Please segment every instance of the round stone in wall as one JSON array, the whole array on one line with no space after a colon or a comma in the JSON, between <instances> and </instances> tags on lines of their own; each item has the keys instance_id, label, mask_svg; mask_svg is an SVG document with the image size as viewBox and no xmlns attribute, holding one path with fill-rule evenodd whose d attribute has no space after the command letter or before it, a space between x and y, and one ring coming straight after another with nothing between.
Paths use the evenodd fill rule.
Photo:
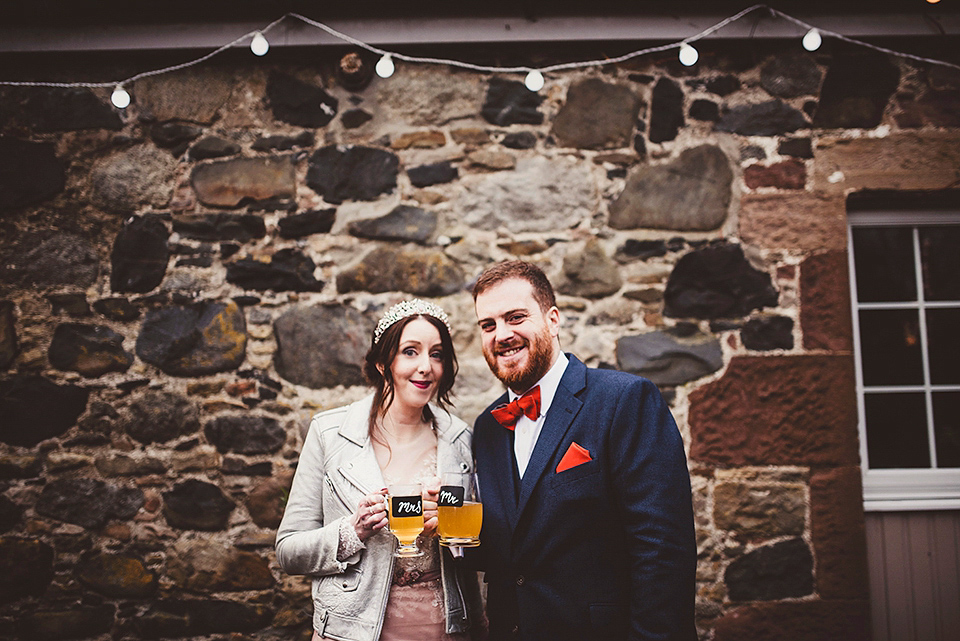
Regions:
<instances>
[{"instance_id":1,"label":"round stone in wall","mask_svg":"<svg viewBox=\"0 0 960 641\"><path fill-rule=\"evenodd\" d=\"M144 503L144 496L142 491L136 488L126 488L110 484L91 478L64 478L52 480L45 485L38 498L35 508L38 514L91 529L100 529L109 520L114 518L124 520L132 518Z\"/></svg>"},{"instance_id":2,"label":"round stone in wall","mask_svg":"<svg viewBox=\"0 0 960 641\"><path fill-rule=\"evenodd\" d=\"M157 442L162 443L199 430L200 426L198 409L195 403L184 397L171 392L149 390L132 400L125 418L122 424L126 432L140 443L148 444Z\"/></svg>"},{"instance_id":3,"label":"round stone in wall","mask_svg":"<svg viewBox=\"0 0 960 641\"><path fill-rule=\"evenodd\" d=\"M9 537L0 537L0 604L9 603L23 598L42 596L53 578L54 550L48 544L41 541Z\"/></svg>"},{"instance_id":4,"label":"round stone in wall","mask_svg":"<svg viewBox=\"0 0 960 641\"><path fill-rule=\"evenodd\" d=\"M84 557L77 570L77 576L84 585L105 596L113 598L147 598L154 594L158 585L157 576L146 568L141 559L126 554L101 553Z\"/></svg>"},{"instance_id":5,"label":"round stone in wall","mask_svg":"<svg viewBox=\"0 0 960 641\"><path fill-rule=\"evenodd\" d=\"M150 311L144 320L136 345L136 353L143 361L156 366L166 373L175 376L197 376L236 369L244 361L247 338L244 314L234 301L224 303L207 301L188 306L172 306Z\"/></svg>"},{"instance_id":6,"label":"round stone in wall","mask_svg":"<svg viewBox=\"0 0 960 641\"><path fill-rule=\"evenodd\" d=\"M40 376L20 376L0 381L0 416L4 417L0 425L0 441L16 446L32 447L44 440L61 435L75 425L79 416L86 410L89 393L87 389L72 385L58 385Z\"/></svg>"},{"instance_id":7,"label":"round stone in wall","mask_svg":"<svg viewBox=\"0 0 960 641\"><path fill-rule=\"evenodd\" d=\"M164 501L163 512L168 524L173 528L210 531L222 530L226 528L229 518L235 506L234 502L226 496L218 486L195 479L189 479L178 484L171 490L163 494Z\"/></svg>"},{"instance_id":8,"label":"round stone in wall","mask_svg":"<svg viewBox=\"0 0 960 641\"><path fill-rule=\"evenodd\" d=\"M219 416L206 424L204 430L208 440L215 445L221 453L234 452L241 454L258 454L275 452L281 448L286 439L286 432L275 418L257 415L230 416Z\"/></svg>"},{"instance_id":9,"label":"round stone in wall","mask_svg":"<svg viewBox=\"0 0 960 641\"><path fill-rule=\"evenodd\" d=\"M366 255L360 263L339 273L337 277L337 288L340 292L365 291L376 293L398 291L429 297L445 296L460 291L465 283L466 277L460 266L444 252L436 249L387 246L380 246Z\"/></svg>"},{"instance_id":10,"label":"round stone in wall","mask_svg":"<svg viewBox=\"0 0 960 641\"><path fill-rule=\"evenodd\" d=\"M92 203L105 211L116 213L131 213L141 206L162 207L168 203L173 191L173 178L178 162L168 153L151 145L144 144L127 149L96 163L91 171Z\"/></svg>"},{"instance_id":11,"label":"round stone in wall","mask_svg":"<svg viewBox=\"0 0 960 641\"><path fill-rule=\"evenodd\" d=\"M78 372L86 377L97 377L110 372L125 372L132 364L134 356L123 349L123 336L106 326L74 323L64 323L56 326L48 353L49 362L57 369Z\"/></svg>"}]
</instances>

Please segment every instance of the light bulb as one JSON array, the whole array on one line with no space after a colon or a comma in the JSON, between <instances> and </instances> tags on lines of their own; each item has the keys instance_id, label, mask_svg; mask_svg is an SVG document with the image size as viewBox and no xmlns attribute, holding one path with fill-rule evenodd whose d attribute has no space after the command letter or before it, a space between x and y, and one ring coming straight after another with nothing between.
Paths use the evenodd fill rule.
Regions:
<instances>
[{"instance_id":1,"label":"light bulb","mask_svg":"<svg viewBox=\"0 0 960 641\"><path fill-rule=\"evenodd\" d=\"M263 56L269 51L269 43L263 34L258 31L255 34L251 42L250 47L253 54L259 56Z\"/></svg>"},{"instance_id":2,"label":"light bulb","mask_svg":"<svg viewBox=\"0 0 960 641\"><path fill-rule=\"evenodd\" d=\"M802 40L802 45L804 49L811 52L816 50L821 46L822 38L818 30L812 27L804 36Z\"/></svg>"},{"instance_id":3,"label":"light bulb","mask_svg":"<svg viewBox=\"0 0 960 641\"><path fill-rule=\"evenodd\" d=\"M544 78L541 72L537 70L532 70L525 76L525 85L527 89L533 92L539 91L544 85Z\"/></svg>"},{"instance_id":4,"label":"light bulb","mask_svg":"<svg viewBox=\"0 0 960 641\"><path fill-rule=\"evenodd\" d=\"M375 70L378 76L382 78L388 78L393 75L395 68L394 64L390 55L388 54L382 56L375 66Z\"/></svg>"},{"instance_id":5,"label":"light bulb","mask_svg":"<svg viewBox=\"0 0 960 641\"><path fill-rule=\"evenodd\" d=\"M699 55L695 48L688 44L685 43L681 45L679 52L679 61L685 66L692 66L697 62Z\"/></svg>"},{"instance_id":6,"label":"light bulb","mask_svg":"<svg viewBox=\"0 0 960 641\"><path fill-rule=\"evenodd\" d=\"M120 85L118 84L111 95L111 101L113 105L120 109L126 108L131 103L131 98L128 92Z\"/></svg>"}]
</instances>

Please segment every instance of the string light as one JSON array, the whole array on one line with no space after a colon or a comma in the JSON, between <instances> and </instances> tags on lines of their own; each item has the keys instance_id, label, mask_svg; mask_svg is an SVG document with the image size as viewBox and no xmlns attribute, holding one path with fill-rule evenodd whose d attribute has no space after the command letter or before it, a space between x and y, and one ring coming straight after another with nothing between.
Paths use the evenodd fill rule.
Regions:
<instances>
[{"instance_id":1,"label":"string light","mask_svg":"<svg viewBox=\"0 0 960 641\"><path fill-rule=\"evenodd\" d=\"M679 61L685 66L693 66L697 61L699 57L698 51L694 47L684 42L680 47L679 54Z\"/></svg>"},{"instance_id":2,"label":"string light","mask_svg":"<svg viewBox=\"0 0 960 641\"><path fill-rule=\"evenodd\" d=\"M80 88L115 87L111 100L120 109L129 105L130 97L124 88L131 86L139 79L173 72L197 65L221 53L249 40L251 49L257 55L264 55L270 47L265 34L288 18L295 19L324 31L338 39L380 56L375 69L380 77L389 78L394 72L394 59L415 63L446 65L482 73L525 73L525 83L532 92L543 87L543 73L613 65L644 55L663 52L680 47L681 63L689 66L696 63L699 56L696 50L690 43L706 38L715 32L753 12L763 10L767 15L789 21L804 30L803 45L809 51L815 50L825 36L890 55L923 63L932 64L960 70L960 65L892 50L848 37L838 33L817 28L764 4L757 4L742 10L695 35L681 41L634 51L617 57L556 64L532 70L528 67L498 67L478 65L458 60L411 56L378 48L297 13L288 13L275 20L260 30L245 34L196 59L180 64L140 73L123 80L93 83L83 82L70 83L27 81L0 81L1 86Z\"/></svg>"},{"instance_id":3,"label":"string light","mask_svg":"<svg viewBox=\"0 0 960 641\"><path fill-rule=\"evenodd\" d=\"M526 75L525 82L527 89L533 92L539 91L544 85L544 78L541 72L537 70L532 70Z\"/></svg>"},{"instance_id":4,"label":"string light","mask_svg":"<svg viewBox=\"0 0 960 641\"><path fill-rule=\"evenodd\" d=\"M805 50L810 51L816 51L822 45L822 38L819 32L816 28L811 28L804 36L802 40L802 45Z\"/></svg>"},{"instance_id":5,"label":"string light","mask_svg":"<svg viewBox=\"0 0 960 641\"><path fill-rule=\"evenodd\" d=\"M269 43L261 31L257 31L254 35L251 41L250 46L252 53L257 56L264 56L269 50Z\"/></svg>"},{"instance_id":6,"label":"string light","mask_svg":"<svg viewBox=\"0 0 960 641\"><path fill-rule=\"evenodd\" d=\"M378 76L382 78L388 78L392 76L395 70L395 66L390 55L385 53L380 59L375 66L375 70Z\"/></svg>"},{"instance_id":7,"label":"string light","mask_svg":"<svg viewBox=\"0 0 960 641\"><path fill-rule=\"evenodd\" d=\"M111 101L113 105L120 109L124 109L130 104L131 98L128 92L124 89L122 85L117 85L111 95Z\"/></svg>"}]
</instances>

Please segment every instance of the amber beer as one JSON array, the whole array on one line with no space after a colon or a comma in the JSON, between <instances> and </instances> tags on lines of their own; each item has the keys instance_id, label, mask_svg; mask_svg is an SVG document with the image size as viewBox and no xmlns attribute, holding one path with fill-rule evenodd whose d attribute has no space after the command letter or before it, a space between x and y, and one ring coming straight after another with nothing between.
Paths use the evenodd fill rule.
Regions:
<instances>
[{"instance_id":1,"label":"amber beer","mask_svg":"<svg viewBox=\"0 0 960 641\"><path fill-rule=\"evenodd\" d=\"M438 532L441 544L447 546L474 547L479 545L479 535L482 524L482 506L476 491L476 484L474 474L443 474L438 503Z\"/></svg>"},{"instance_id":2,"label":"amber beer","mask_svg":"<svg viewBox=\"0 0 960 641\"><path fill-rule=\"evenodd\" d=\"M393 485L388 488L388 517L390 530L398 540L400 544L395 555L403 557L419 556L424 553L416 546L416 539L423 530L424 524L420 484L407 484L405 485Z\"/></svg>"}]
</instances>

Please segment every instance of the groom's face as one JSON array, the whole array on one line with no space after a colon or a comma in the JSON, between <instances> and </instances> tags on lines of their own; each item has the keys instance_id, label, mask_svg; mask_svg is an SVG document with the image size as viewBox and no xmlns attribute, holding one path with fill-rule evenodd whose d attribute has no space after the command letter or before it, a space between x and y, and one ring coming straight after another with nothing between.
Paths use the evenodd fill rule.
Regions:
<instances>
[{"instance_id":1,"label":"groom's face","mask_svg":"<svg viewBox=\"0 0 960 641\"><path fill-rule=\"evenodd\" d=\"M477 296L475 304L481 335L484 356L493 374L517 394L522 393L538 382L555 361L558 353L557 340L559 329L559 313L555 306L545 313L534 298L532 286L525 280L516 278L503 281L491 287Z\"/></svg>"}]
</instances>

